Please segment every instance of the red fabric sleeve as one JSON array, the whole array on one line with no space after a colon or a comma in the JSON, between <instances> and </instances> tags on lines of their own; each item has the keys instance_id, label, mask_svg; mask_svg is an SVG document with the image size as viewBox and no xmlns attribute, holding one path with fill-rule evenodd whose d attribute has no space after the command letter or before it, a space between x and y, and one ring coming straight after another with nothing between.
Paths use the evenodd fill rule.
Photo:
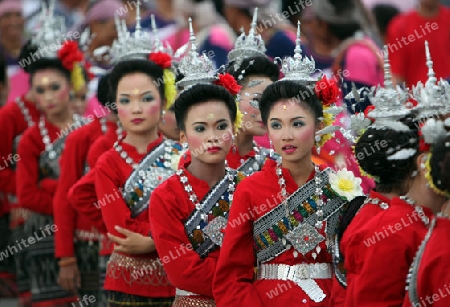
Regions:
<instances>
[{"instance_id":1,"label":"red fabric sleeve","mask_svg":"<svg viewBox=\"0 0 450 307\"><path fill-rule=\"evenodd\" d=\"M9 163L7 159L10 154L12 154L13 145L15 137L20 133L18 128L22 128L22 132L27 127L16 127L23 121L15 117L13 112L8 112L11 110L12 106L7 105L0 112L0 156L4 159ZM10 194L16 194L16 175L15 171L8 167L3 164L0 168L0 187L1 191Z\"/></svg>"},{"instance_id":2,"label":"red fabric sleeve","mask_svg":"<svg viewBox=\"0 0 450 307\"><path fill-rule=\"evenodd\" d=\"M399 42L404 36L404 27L406 26L404 23L404 19L401 14L392 20L389 25L386 34L387 45L391 47L388 48L389 62L390 60L392 74L400 77L406 80L407 72L407 65L409 65L408 60L409 57L405 54L408 48L403 48L403 43L400 43L400 48L398 48Z\"/></svg>"},{"instance_id":3,"label":"red fabric sleeve","mask_svg":"<svg viewBox=\"0 0 450 307\"><path fill-rule=\"evenodd\" d=\"M224 239L217 266L213 284L215 301L218 307L239 306L263 306L262 301L256 289L253 285L254 273L255 254L253 248L253 220L249 219L244 219L243 223L236 223L236 221L241 221L241 215L250 212L249 206L251 202L246 191L244 186L238 186L233 197L233 203L225 232Z\"/></svg>"},{"instance_id":4,"label":"red fabric sleeve","mask_svg":"<svg viewBox=\"0 0 450 307\"><path fill-rule=\"evenodd\" d=\"M17 194L20 205L25 208L38 213L48 215L52 215L53 211L52 203L56 185L55 180L50 179L39 181L39 159L41 152L38 145L33 142L32 135L33 130L29 130L24 135L19 143L18 149L18 153L20 156L20 160L17 165L17 178Z\"/></svg>"},{"instance_id":5,"label":"red fabric sleeve","mask_svg":"<svg viewBox=\"0 0 450 307\"><path fill-rule=\"evenodd\" d=\"M69 190L83 174L84 164L87 150L85 146L84 140L81 135L76 133L68 136L66 141L65 148L61 157L60 166L61 170L59 183L56 192L53 203L54 217L54 221L59 230L55 233L55 256L59 258L62 257L70 257L74 256L74 244L67 243L73 241L76 219L76 213L68 202L67 194Z\"/></svg>"},{"instance_id":6,"label":"red fabric sleeve","mask_svg":"<svg viewBox=\"0 0 450 307\"><path fill-rule=\"evenodd\" d=\"M203 259L194 251L185 231L183 221L185 218L180 207L184 205L177 202L177 197L172 191L157 188L153 192L151 196L149 215L152 229L152 235L160 258L171 283L176 287L180 289L213 298L212 283L214 272L216 268L217 258L210 256Z\"/></svg>"},{"instance_id":7,"label":"red fabric sleeve","mask_svg":"<svg viewBox=\"0 0 450 307\"><path fill-rule=\"evenodd\" d=\"M90 221L96 229L102 230L105 227L103 223L101 212L97 198L95 188L95 169L92 169L84 176L74 185L70 189L67 195L69 202L72 207L81 217Z\"/></svg>"},{"instance_id":8,"label":"red fabric sleeve","mask_svg":"<svg viewBox=\"0 0 450 307\"><path fill-rule=\"evenodd\" d=\"M125 237L115 230L115 226L118 226L140 234L145 236L149 236L150 226L149 222L145 222L131 218L131 212L127 205L124 201L120 191L120 189L123 185L124 180L121 179L122 175L118 168L122 166L124 162L119 160L114 159L116 152L108 152L101 156L95 167L95 186L98 203L105 202L104 204L100 205L102 217L108 231L110 233L116 236ZM132 166L126 165L124 166L131 169Z\"/></svg>"}]
</instances>

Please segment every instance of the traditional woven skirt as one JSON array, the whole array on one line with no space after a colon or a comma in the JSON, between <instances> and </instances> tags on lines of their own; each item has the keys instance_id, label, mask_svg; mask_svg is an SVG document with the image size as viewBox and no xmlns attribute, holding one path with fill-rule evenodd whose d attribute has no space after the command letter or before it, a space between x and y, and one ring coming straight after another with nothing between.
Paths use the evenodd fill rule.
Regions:
<instances>
[{"instance_id":1,"label":"traditional woven skirt","mask_svg":"<svg viewBox=\"0 0 450 307\"><path fill-rule=\"evenodd\" d=\"M24 231L27 238L34 238L35 243L29 245L28 266L27 266L31 281L32 303L54 302L55 306L61 303L77 301L76 297L63 289L58 285L57 280L59 269L57 260L54 256L54 235L53 231L56 230L52 217L50 216L33 213L25 223Z\"/></svg>"},{"instance_id":2,"label":"traditional woven skirt","mask_svg":"<svg viewBox=\"0 0 450 307\"><path fill-rule=\"evenodd\" d=\"M95 298L100 290L99 275L99 257L98 259L99 246L98 241L77 241L75 245L78 268L80 272L81 280L81 287L78 293L80 298L84 297L85 295L90 296L94 294ZM89 306L94 307L98 307L98 301L93 303L89 303Z\"/></svg>"},{"instance_id":3,"label":"traditional woven skirt","mask_svg":"<svg viewBox=\"0 0 450 307\"><path fill-rule=\"evenodd\" d=\"M108 291L104 290L103 287L106 276L107 266L110 256L98 255L99 269L99 288L100 286L98 297L98 306L101 307L106 307L108 303Z\"/></svg>"},{"instance_id":4,"label":"traditional woven skirt","mask_svg":"<svg viewBox=\"0 0 450 307\"><path fill-rule=\"evenodd\" d=\"M122 293L114 291L108 291L108 306L111 307L135 306L144 307L171 307L173 303L173 298L151 298Z\"/></svg>"},{"instance_id":5,"label":"traditional woven skirt","mask_svg":"<svg viewBox=\"0 0 450 307\"><path fill-rule=\"evenodd\" d=\"M176 296L173 305L173 307L216 307L214 300L193 297L181 296Z\"/></svg>"},{"instance_id":6,"label":"traditional woven skirt","mask_svg":"<svg viewBox=\"0 0 450 307\"><path fill-rule=\"evenodd\" d=\"M16 242L12 240L12 234L9 225L9 213L0 217L0 298L9 298L16 297L18 292L17 286L15 280L14 258L14 254L11 253L10 246Z\"/></svg>"}]
</instances>

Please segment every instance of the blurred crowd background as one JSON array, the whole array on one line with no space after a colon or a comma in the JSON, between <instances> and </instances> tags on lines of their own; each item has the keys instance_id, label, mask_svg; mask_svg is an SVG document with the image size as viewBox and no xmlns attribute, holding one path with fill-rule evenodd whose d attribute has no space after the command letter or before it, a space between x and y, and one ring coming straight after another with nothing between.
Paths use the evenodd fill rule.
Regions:
<instances>
[{"instance_id":1,"label":"blurred crowd background","mask_svg":"<svg viewBox=\"0 0 450 307\"><path fill-rule=\"evenodd\" d=\"M210 54L217 68L226 63L228 52L232 49L235 40L242 30L249 32L254 7L259 7L258 30L265 42L268 56L273 58L294 55L297 21L301 21L303 54L314 57L317 68L328 74L336 73L336 65L340 67L343 60L357 58L355 62L361 72L359 77L356 68L353 82L369 85L377 85L382 77L378 57L360 52L354 55L345 52L352 39L364 36L374 43L374 52L386 44L396 44L401 47L402 36L415 33L417 40L421 40L425 33L422 24L424 18L439 25L439 31L427 33L438 77L450 78L450 64L446 55L449 46L450 10L443 7L450 5L450 0L237 0L140 0L141 24L144 29L151 30L151 14L154 14L160 38L170 44L174 52L188 42L187 18L192 17L199 49ZM28 90L27 77L19 64L20 47L30 38L39 20L41 6L48 0L0 0L0 56L6 71L0 79L0 104L10 101ZM93 38L84 52L98 66L108 67L108 63L95 58L93 52L98 47L112 44L117 35L114 18L116 14L125 21L132 32L136 23L136 4L139 0L56 0L55 10L58 15L64 16L67 30L72 33L80 33L89 26ZM412 85L421 80L426 80L426 67L409 72L407 63L416 63L417 57L412 53L405 59L405 52L398 53L400 59L391 59L395 81ZM88 89L87 100L95 94ZM85 111L89 112L92 107L88 102ZM445 42L437 46L434 40ZM89 88L96 89L95 81ZM424 50L419 51L424 56Z\"/></svg>"}]
</instances>

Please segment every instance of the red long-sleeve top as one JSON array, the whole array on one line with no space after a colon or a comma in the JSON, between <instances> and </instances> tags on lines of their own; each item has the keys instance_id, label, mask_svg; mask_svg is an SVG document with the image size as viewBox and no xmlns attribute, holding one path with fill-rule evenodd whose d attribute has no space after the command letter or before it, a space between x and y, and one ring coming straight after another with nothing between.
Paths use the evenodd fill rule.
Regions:
<instances>
[{"instance_id":1,"label":"red long-sleeve top","mask_svg":"<svg viewBox=\"0 0 450 307\"><path fill-rule=\"evenodd\" d=\"M155 189L151 195L149 215L151 227L151 234L156 246L159 255L170 282L179 289L197 294L209 299L213 298L212 283L217 261L219 256L220 247L210 253L203 260L193 249L184 228L184 223L188 218L195 208L183 186L178 175L173 175ZM210 190L209 184L191 175L185 167L190 163L186 162L182 167L188 180L199 200L203 199Z\"/></svg>"},{"instance_id":2,"label":"red long-sleeve top","mask_svg":"<svg viewBox=\"0 0 450 307\"><path fill-rule=\"evenodd\" d=\"M18 201L20 206L40 214L49 215L53 215L53 198L55 194L58 180L49 178L39 179L39 161L41 153L46 149L42 139L39 128L35 125L24 133L18 147L18 152L20 159L17 165L17 175L16 180ZM51 143L53 143L59 136L60 129L52 124L45 120L45 123Z\"/></svg>"},{"instance_id":3,"label":"red long-sleeve top","mask_svg":"<svg viewBox=\"0 0 450 307\"><path fill-rule=\"evenodd\" d=\"M340 250L345 259L344 266L346 270L346 279L348 284L352 284L355 273L362 264L364 255L358 255L355 247L363 244L360 242L354 242L355 234L376 215L384 210L380 206L381 203L385 203L388 207L390 203L390 199L382 194L372 190L368 196L371 201L364 205L348 226L343 235L340 244ZM331 298L332 300L332 306L337 307L346 307L345 301L346 299L346 289L339 282L335 276L334 278ZM378 198L378 202L374 201Z\"/></svg>"},{"instance_id":4,"label":"red long-sleeve top","mask_svg":"<svg viewBox=\"0 0 450 307\"><path fill-rule=\"evenodd\" d=\"M426 245L418 267L416 289L417 287L417 295L421 304L420 307L426 307L430 306L437 307L446 307L450 306L450 267L448 264L450 253L450 247L448 243L450 240L450 221L446 218L438 218L429 240ZM412 304L407 293L403 307L418 306Z\"/></svg>"},{"instance_id":5,"label":"red long-sleeve top","mask_svg":"<svg viewBox=\"0 0 450 307\"><path fill-rule=\"evenodd\" d=\"M98 207L97 198L95 190L95 166L100 156L111 148L117 139L115 131L118 125L114 124L113 128L108 126L108 130L106 134L98 138L92 145L87 154L87 161L90 171L73 185L68 192L68 197L70 204L72 207L82 219L88 220L94 228L95 227L101 234L106 234L106 228L102 219L100 207Z\"/></svg>"},{"instance_id":6,"label":"red long-sleeve top","mask_svg":"<svg viewBox=\"0 0 450 307\"><path fill-rule=\"evenodd\" d=\"M82 127L70 134L67 138L64 151L61 157L60 163L61 169L61 175L54 199L53 203L54 217L54 221L59 230L55 233L55 257L69 257L74 256L74 245L66 242L72 242L75 230L82 230L90 232L95 232L96 230L88 220L77 214L69 204L67 194L70 188L83 176L86 165L87 154L91 145L102 133L100 120L97 117L94 121Z\"/></svg>"},{"instance_id":7,"label":"red long-sleeve top","mask_svg":"<svg viewBox=\"0 0 450 307\"><path fill-rule=\"evenodd\" d=\"M402 306L405 296L406 277L415 255L427 231L427 227L416 212L413 206L398 198L393 198L389 209L379 213L366 224L355 236L353 245L346 248L348 254L354 253L348 249L355 249L358 257L363 257L361 268L358 264L351 283L347 286L346 306L353 307ZM433 213L427 208L422 208L425 215L431 220Z\"/></svg>"},{"instance_id":8,"label":"red long-sleeve top","mask_svg":"<svg viewBox=\"0 0 450 307\"><path fill-rule=\"evenodd\" d=\"M14 141L16 137L24 133L28 128L28 124L20 108L16 102L10 102L0 109L0 157L2 157L9 163L8 157L13 156ZM4 164L0 168L0 193L16 195L16 171L8 166L7 168ZM39 120L40 114L34 103L26 99L24 96L20 97L29 112L31 118L35 124Z\"/></svg>"},{"instance_id":9,"label":"red long-sleeve top","mask_svg":"<svg viewBox=\"0 0 450 307\"><path fill-rule=\"evenodd\" d=\"M269 212L279 204L278 196L281 190L276 173L276 162L270 159L266 161L263 169L243 180L237 188L233 198L233 202L214 279L214 296L218 307L239 306L292 306L293 301L302 306L330 306L330 298L332 279L314 279L327 296L321 303L314 303L305 292L294 282L287 280L269 280L265 279L254 281L254 268L256 261L256 255L254 251L253 225L256 220ZM320 245L321 249L315 260L311 252L303 256L294 257L293 246L265 264L278 264L295 265L303 263L326 263L331 264L332 260L331 256L327 251L326 244L324 240ZM283 167L282 171L286 184L286 190L290 195L299 188L289 171ZM313 171L308 180L314 179Z\"/></svg>"},{"instance_id":10,"label":"red long-sleeve top","mask_svg":"<svg viewBox=\"0 0 450 307\"><path fill-rule=\"evenodd\" d=\"M140 234L146 236L150 236L150 223L148 219L148 209L143 210L136 218L131 218L131 211L120 192L133 170L132 166L125 162L125 161L113 147L100 157L95 167L95 187L98 200L106 202L105 205L100 205L103 220L109 233L120 237L124 237L114 228L118 226ZM129 271L124 268L119 278L115 278L109 274L107 274L104 285L104 289L135 295L150 297L170 297L174 296L175 291L172 286L158 285L151 286L140 283L130 283L129 281L133 279ZM126 143L121 142L123 149L134 162L138 163L147 155L138 153L136 148ZM128 257L152 259L157 260L158 256L157 251L143 255L133 256L124 254ZM147 152L151 151L159 145L163 140L162 134L159 134L159 138L148 145ZM153 270L147 274L156 274Z\"/></svg>"}]
</instances>

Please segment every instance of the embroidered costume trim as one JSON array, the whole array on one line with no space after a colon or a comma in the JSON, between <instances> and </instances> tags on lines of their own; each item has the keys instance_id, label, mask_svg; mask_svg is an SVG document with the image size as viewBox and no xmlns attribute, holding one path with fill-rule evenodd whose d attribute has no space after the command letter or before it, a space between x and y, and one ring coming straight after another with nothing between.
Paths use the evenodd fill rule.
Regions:
<instances>
[{"instance_id":1,"label":"embroidered costume trim","mask_svg":"<svg viewBox=\"0 0 450 307\"><path fill-rule=\"evenodd\" d=\"M218 247L222 245L223 235L223 230L227 224L228 216L232 201L230 195L229 186L235 184L241 180L244 176L235 170L229 169L230 174L225 176L220 182L215 185L205 198L201 201L201 210L195 208L185 223L185 230L192 245L194 250L199 254L201 258L205 258L207 255ZM231 182L229 178L233 178L236 182ZM208 215L204 219L206 211Z\"/></svg>"},{"instance_id":2,"label":"embroidered costume trim","mask_svg":"<svg viewBox=\"0 0 450 307\"><path fill-rule=\"evenodd\" d=\"M269 156L270 154L270 150L266 148L258 148L256 145L254 148L255 152L255 156L248 159L237 169L238 171L243 173L248 176L252 174L257 171L261 170L266 160Z\"/></svg>"},{"instance_id":3,"label":"embroidered costume trim","mask_svg":"<svg viewBox=\"0 0 450 307\"><path fill-rule=\"evenodd\" d=\"M182 150L181 144L171 140L165 140L148 154L143 159L127 180L122 191L123 198L129 207L133 218L137 216L148 208L151 194L154 189L160 184L174 174L174 171L171 167L171 159L172 155L178 155Z\"/></svg>"},{"instance_id":4,"label":"embroidered costume trim","mask_svg":"<svg viewBox=\"0 0 450 307\"><path fill-rule=\"evenodd\" d=\"M320 178L320 183L318 186L315 180L311 180L302 186L289 197L272 210L264 215L254 222L254 248L259 262L264 262L269 261L290 248L290 246L283 244L286 237L298 251L304 254L314 249L319 243L326 239L319 233L315 227L318 217L316 213L317 209L317 203L320 199L325 205L323 208L323 215L320 219L327 222L327 234L332 238L335 233L339 218L338 212L348 203L334 192L329 185L328 173L330 169L329 168L315 174ZM321 198L319 199L315 190L322 188ZM286 202L289 209L289 213L287 217L284 202Z\"/></svg>"},{"instance_id":5,"label":"embroidered costume trim","mask_svg":"<svg viewBox=\"0 0 450 307\"><path fill-rule=\"evenodd\" d=\"M415 257L411 265L409 272L407 276L406 287L406 291L408 291L409 297L412 305L417 307L417 305L421 306L421 302L419 298L417 289L418 275L420 264L423 254L430 239L436 224L436 217L431 222L429 229L417 252Z\"/></svg>"}]
</instances>

